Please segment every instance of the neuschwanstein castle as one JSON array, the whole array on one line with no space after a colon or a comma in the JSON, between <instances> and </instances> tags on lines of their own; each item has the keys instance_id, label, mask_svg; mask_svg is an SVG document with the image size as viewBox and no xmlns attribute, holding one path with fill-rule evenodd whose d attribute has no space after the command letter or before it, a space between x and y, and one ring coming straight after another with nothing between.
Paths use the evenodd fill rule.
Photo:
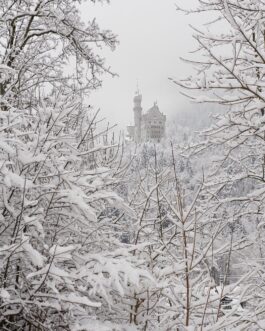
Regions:
<instances>
[{"instance_id":1,"label":"neuschwanstein castle","mask_svg":"<svg viewBox=\"0 0 265 331\"><path fill-rule=\"evenodd\" d=\"M154 103L153 107L149 109L146 113L142 113L142 109L141 105L142 99L142 95L137 91L135 96L133 100L134 104L134 109L133 107L134 115L134 126L127 126L129 136L132 140L138 143L148 141L153 141L158 142L165 136L165 132L166 116L162 113L160 111L156 102Z\"/></svg>"}]
</instances>

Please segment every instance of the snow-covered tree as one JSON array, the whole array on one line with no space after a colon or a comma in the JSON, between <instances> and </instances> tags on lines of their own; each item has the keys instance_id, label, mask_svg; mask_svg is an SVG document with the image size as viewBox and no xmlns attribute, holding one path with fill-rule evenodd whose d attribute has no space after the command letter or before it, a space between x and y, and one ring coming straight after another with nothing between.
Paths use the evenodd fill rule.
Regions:
<instances>
[{"instance_id":1,"label":"snow-covered tree","mask_svg":"<svg viewBox=\"0 0 265 331\"><path fill-rule=\"evenodd\" d=\"M0 2L0 62L1 68L0 95L7 94L10 104L15 102L20 106L34 104L35 100L45 89L60 85L70 89L77 88L87 92L99 86L101 82L100 75L105 72L110 72L109 68L105 66L104 61L96 52L104 46L115 49L117 41L113 33L107 30L101 30L94 19L85 23L81 20L78 8L80 1L64 0L24 0L20 1L12 0L6 0ZM10 69L14 74L14 79L3 79L9 77Z\"/></svg>"},{"instance_id":2,"label":"snow-covered tree","mask_svg":"<svg viewBox=\"0 0 265 331\"><path fill-rule=\"evenodd\" d=\"M0 123L0 280L0 329L28 331L47 330L129 330L126 307L120 305L123 297L129 297L132 290L137 291L145 281L154 282L140 259L133 254L136 246L123 243L120 237L122 230L116 219L121 214L132 216L133 212L114 191L126 168L121 159L118 144L107 139L109 128L99 130L97 115L84 99L85 93L100 84L100 74L106 70L101 59L92 51L103 44L113 47L117 41L109 31L101 31L94 21L86 25L81 22L77 8L79 2L50 0L28 1L8 1L0 3L0 96L1 100ZM67 66L74 60L77 68L71 73L66 72Z\"/></svg>"},{"instance_id":3,"label":"snow-covered tree","mask_svg":"<svg viewBox=\"0 0 265 331\"><path fill-rule=\"evenodd\" d=\"M265 5L263 1L247 0L240 1L232 0L204 1L199 0L197 9L185 10L189 14L207 12L212 18L211 22L203 27L194 27L194 37L198 45L196 57L187 60L197 68L197 74L192 77L176 82L193 101L201 103L215 103L225 106L227 110L225 115L219 116L211 127L203 133L204 140L189 150L190 154L207 151L215 154L215 159L209 172L206 185L213 198L220 207L223 217L230 218L230 228L238 238L244 239L245 245L237 257L245 281L241 288L241 297L247 300L251 308L241 314L232 317L229 323L240 330L259 330L263 328L264 312L264 300L261 293L264 289L262 285L264 269L263 251L264 197L264 159L265 151L264 118L265 101L264 88L264 65L265 61L264 42L264 25ZM225 324L219 323L217 330L225 328Z\"/></svg>"},{"instance_id":4,"label":"snow-covered tree","mask_svg":"<svg viewBox=\"0 0 265 331\"><path fill-rule=\"evenodd\" d=\"M238 256L245 245L244 238L234 236L234 231L230 230L231 215L223 216L222 209L214 200L201 170L197 168L201 161L191 162L181 155L181 149L167 141L160 145L144 144L136 154L127 177L128 187L127 195L130 205L136 212L135 217L127 217L127 241L133 244L145 246L141 251L135 249L135 255L145 262L146 267L156 280L154 284L142 283L143 287L138 291L133 290L130 323L139 327L144 330L185 330L191 328L198 330L207 326L213 329L218 325L222 326L226 319L224 305L224 297L238 297L238 287L234 286L228 287L231 263L238 260ZM233 306L235 315L241 307L239 299L237 307Z\"/></svg>"},{"instance_id":5,"label":"snow-covered tree","mask_svg":"<svg viewBox=\"0 0 265 331\"><path fill-rule=\"evenodd\" d=\"M82 107L79 100L61 92L41 102L36 109L22 110L16 109L1 113L1 168L0 175L1 199L0 203L1 213L1 245L0 249L1 261L1 306L0 328L8 330L55 330L92 330L100 320L119 313L109 309L114 309L119 297L125 295L129 284L137 286L142 277L149 277L145 271L138 268L139 264L126 245L122 245L116 236L113 221L104 210L112 206L128 214L133 213L111 189L116 183L118 178L113 177L117 169L101 165L105 150L113 147L100 144L94 124L96 119L91 117L90 111ZM109 317L112 322L117 319Z\"/></svg>"}]
</instances>

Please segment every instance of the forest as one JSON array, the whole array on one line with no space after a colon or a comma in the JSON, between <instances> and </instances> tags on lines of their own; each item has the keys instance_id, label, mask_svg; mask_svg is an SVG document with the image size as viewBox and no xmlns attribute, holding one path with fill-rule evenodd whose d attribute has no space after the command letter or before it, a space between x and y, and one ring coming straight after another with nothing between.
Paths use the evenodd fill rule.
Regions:
<instances>
[{"instance_id":1,"label":"forest","mask_svg":"<svg viewBox=\"0 0 265 331\"><path fill-rule=\"evenodd\" d=\"M90 106L89 96L102 86L102 76L114 74L99 51L106 48L115 51L119 38L112 31L101 28L95 19L84 23L80 15L80 0L1 0L0 5L0 331L11 331L252 331L265 330L265 132L265 0L198 0L197 8L176 7L184 15L208 15L209 23L190 28L198 48L182 60L193 68L193 75L180 80L171 78L167 81L195 105L202 104L204 109L219 107L206 127L198 132L182 127L171 127L166 137L159 143L148 142L136 144L115 133L113 126L103 121L99 111ZM86 0L91 5L96 2L110 2L102 0Z\"/></svg>"}]
</instances>

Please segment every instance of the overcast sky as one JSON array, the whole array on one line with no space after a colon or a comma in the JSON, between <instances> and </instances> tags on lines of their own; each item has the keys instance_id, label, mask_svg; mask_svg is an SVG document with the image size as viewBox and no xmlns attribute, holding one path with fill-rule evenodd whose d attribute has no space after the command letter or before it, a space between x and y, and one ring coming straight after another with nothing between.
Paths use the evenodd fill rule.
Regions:
<instances>
[{"instance_id":1,"label":"overcast sky","mask_svg":"<svg viewBox=\"0 0 265 331\"><path fill-rule=\"evenodd\" d=\"M102 88L92 94L90 102L96 107L101 109L101 113L112 123L117 122L122 128L133 122L132 100L136 89L137 80L143 97L143 109L148 110L156 100L161 111L169 116L176 112L190 107L189 102L178 93L177 86L169 81L168 77L180 78L191 73L192 68L180 61L179 57L184 57L196 46L192 38L192 31L188 24L200 22L200 17L188 16L176 11L175 4L177 0L112 0L109 5L91 5L91 2L86 2L82 8L83 20L95 17L102 28L111 29L118 37L120 43L114 52L104 52L107 63L119 76L115 78L105 77ZM186 0L185 5L193 6L196 0Z\"/></svg>"}]
</instances>

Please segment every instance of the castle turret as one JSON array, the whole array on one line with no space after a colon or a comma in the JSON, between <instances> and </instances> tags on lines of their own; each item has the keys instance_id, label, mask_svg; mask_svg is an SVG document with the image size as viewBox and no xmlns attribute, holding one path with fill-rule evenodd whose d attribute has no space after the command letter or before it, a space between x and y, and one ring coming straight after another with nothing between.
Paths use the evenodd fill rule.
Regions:
<instances>
[{"instance_id":1,"label":"castle turret","mask_svg":"<svg viewBox=\"0 0 265 331\"><path fill-rule=\"evenodd\" d=\"M133 100L134 104L134 109L133 107L134 115L134 120L135 128L134 132L135 136L135 142L140 142L141 140L141 128L142 110L141 103L142 99L142 95L137 91L135 96Z\"/></svg>"}]
</instances>

